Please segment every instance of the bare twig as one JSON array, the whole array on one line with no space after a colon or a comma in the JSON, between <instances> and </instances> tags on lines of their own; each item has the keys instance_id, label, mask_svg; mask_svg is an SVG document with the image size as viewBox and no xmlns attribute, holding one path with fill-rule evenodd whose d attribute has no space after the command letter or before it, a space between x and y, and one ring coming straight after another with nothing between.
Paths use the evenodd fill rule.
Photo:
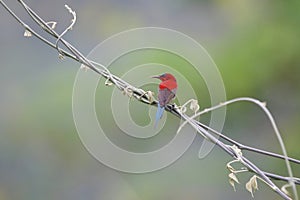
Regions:
<instances>
[{"instance_id":1,"label":"bare twig","mask_svg":"<svg viewBox=\"0 0 300 200\"><path fill-rule=\"evenodd\" d=\"M245 101L253 103L261 108L267 116L278 139L281 148L283 152L283 156L279 157L284 159L287 167L290 178L289 184L291 185L296 198L297 199L298 199L297 194L295 183L293 181L293 175L291 167L289 162L290 158L287 155L286 149L284 144L280 133L273 117L271 113L266 107L266 103L264 102L259 101L259 100L247 97L240 97L242 98L237 98L233 99L212 107L204 110L196 114L191 117L193 119L203 114L222 107L231 104L242 101ZM179 130L189 121L185 121L179 128L178 130ZM275 154L270 153L270 155L276 156L275 155ZM259 151L262 152L264 151Z\"/></svg>"},{"instance_id":2,"label":"bare twig","mask_svg":"<svg viewBox=\"0 0 300 200\"><path fill-rule=\"evenodd\" d=\"M278 188L271 180L272 179L285 181L291 184L293 187L294 196L296 200L298 199L294 184L300 184L300 179L293 177L289 165L289 161L299 164L300 161L296 159L287 157L285 150L283 150L283 155L276 154L271 152L244 145L216 131L194 119L195 116L189 117L176 106L171 105L167 105L166 110L176 116L183 119L193 127L199 133L205 138L218 146L236 160L237 160L245 166L247 170L255 173L262 180L266 183L277 193L284 199L291 199L286 193ZM156 106L157 105L157 101L153 99L152 95L139 88L136 88L120 78L112 74L104 65L95 62L88 59L69 43L63 39L63 37L67 31L71 29L75 23L76 19L76 14L70 7L66 7L72 15L73 17L71 24L62 34L57 34L53 27L52 27L39 16L28 6L21 0L18 0L32 19L35 22L47 33L51 35L56 40L55 43L48 40L39 34L26 24L12 11L9 8L2 0L0 0L1 5L28 31L43 42L58 51L61 56L66 56L84 65L105 78L117 87L118 89L131 95L139 101L143 103ZM235 145L238 149L251 151L262 154L283 159L285 159L288 169L290 178L262 171L254 164L238 151L231 146L219 140L213 134L218 135L224 140ZM270 120L276 133L279 132L274 121L271 116ZM285 146L280 142L281 147ZM63 48L58 46L63 44ZM206 109L202 112L208 112ZM198 110L196 106L194 110ZM279 133L277 138L280 138ZM242 170L241 172L246 170Z\"/></svg>"},{"instance_id":3,"label":"bare twig","mask_svg":"<svg viewBox=\"0 0 300 200\"><path fill-rule=\"evenodd\" d=\"M282 155L264 150L255 148L254 147L248 146L236 141L221 133L200 122L198 122L198 125L201 126L214 134L215 134L226 141L234 145L236 145L239 149L254 152L260 154L269 156L281 159L285 159L286 158ZM295 159L293 158L287 157L287 159L291 162L298 164L300 164L300 160Z\"/></svg>"}]
</instances>

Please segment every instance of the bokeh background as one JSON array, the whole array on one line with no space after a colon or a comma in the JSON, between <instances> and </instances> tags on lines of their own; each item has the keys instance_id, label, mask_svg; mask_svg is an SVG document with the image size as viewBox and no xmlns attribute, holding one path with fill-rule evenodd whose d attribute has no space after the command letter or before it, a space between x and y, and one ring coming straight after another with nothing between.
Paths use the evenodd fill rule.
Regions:
<instances>
[{"instance_id":1,"label":"bokeh background","mask_svg":"<svg viewBox=\"0 0 300 200\"><path fill-rule=\"evenodd\" d=\"M238 191L234 193L228 182L226 163L232 159L216 147L205 159L199 160L197 154L202 141L202 137L197 137L189 150L176 162L168 168L152 173L136 175L117 172L99 163L86 151L77 134L72 115L72 88L79 64L70 60L59 60L57 53L36 39L23 37L23 28L1 7L0 25L1 29L0 46L1 71L0 76L0 200L65 199L137 200L188 199L253 199L245 189L244 184L249 178L250 174L243 174L239 176L241 184L236 186ZM189 35L204 46L217 64L224 81L228 99L243 96L254 97L267 102L268 107L274 115L282 134L290 156L300 159L300 124L300 63L299 59L300 45L300 6L299 1L260 0L231 0L227 1L215 0L167 0L163 1L129 0L88 0L84 1L74 0L60 1L28 0L27 3L45 19L59 21L57 29L61 30L68 24L70 17L64 7L65 2L77 12L78 21L72 31L65 37L86 55L97 44L112 35L128 29L147 26L156 26L174 29ZM227 135L243 143L276 152L281 152L277 141L269 123L263 113L256 107L248 103L238 103L227 108L227 118L224 131ZM247 155L261 168L284 175L288 174L282 161L248 153ZM255 193L255 199L281 199L262 183L259 183L260 190ZM28 24L33 25L17 1L5 1ZM300 166L292 165L296 176L300 177ZM205 106L209 104L205 98L199 102Z\"/></svg>"}]
</instances>

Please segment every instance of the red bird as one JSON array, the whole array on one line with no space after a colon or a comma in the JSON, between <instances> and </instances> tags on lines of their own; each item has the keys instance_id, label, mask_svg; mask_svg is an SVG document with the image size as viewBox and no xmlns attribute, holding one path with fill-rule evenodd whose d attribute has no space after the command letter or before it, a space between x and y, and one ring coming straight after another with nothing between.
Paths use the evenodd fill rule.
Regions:
<instances>
[{"instance_id":1,"label":"red bird","mask_svg":"<svg viewBox=\"0 0 300 200\"><path fill-rule=\"evenodd\" d=\"M162 116L166 105L175 97L177 89L177 83L175 78L172 74L168 73L165 73L159 76L155 76L152 78L157 78L161 80L162 81L159 85L158 98L158 108L156 114L156 119L155 124L154 126L156 127L158 122L161 118Z\"/></svg>"}]
</instances>

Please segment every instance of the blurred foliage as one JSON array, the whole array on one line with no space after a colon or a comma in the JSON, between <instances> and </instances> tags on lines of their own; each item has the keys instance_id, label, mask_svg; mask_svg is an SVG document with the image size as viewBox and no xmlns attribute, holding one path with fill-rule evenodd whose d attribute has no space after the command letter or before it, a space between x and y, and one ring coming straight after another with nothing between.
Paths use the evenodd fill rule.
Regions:
<instances>
[{"instance_id":1,"label":"blurred foliage","mask_svg":"<svg viewBox=\"0 0 300 200\"><path fill-rule=\"evenodd\" d=\"M227 93L230 96L236 96L236 94L250 95L254 95L258 92L263 93L266 88L275 87L283 82L289 87L292 87L295 91L299 90L299 73L300 71L298 58L298 53L300 49L300 42L298 38L300 31L299 22L300 18L299 7L299 2L288 2L276 1L269 4L264 3L260 4L247 1L234 2L243 5L237 6L230 5L230 9L234 9L231 13L236 16L238 16L234 26L236 31L226 40L221 51L221 56L217 59L228 90ZM229 5L222 5L228 9Z\"/></svg>"},{"instance_id":2,"label":"blurred foliage","mask_svg":"<svg viewBox=\"0 0 300 200\"><path fill-rule=\"evenodd\" d=\"M112 170L94 160L82 145L76 131L72 116L72 90L77 64L68 60L55 62L58 56L38 41L22 38L22 29L2 8L0 24L4 31L0 40L0 56L2 63L0 77L0 193L0 200L21 199L104 199L144 199L238 199L250 197L242 185L237 187L238 192L234 193L228 183L225 164L231 159L217 148L204 160L196 159L201 140L199 136L184 156L168 168L157 172L141 175L124 174ZM299 159L300 103L300 63L299 59L300 45L300 6L299 1L289 1L271 0L265 1L253 0L209 1L205 0L136 2L119 0L109 1L88 1L84 3L70 0L66 2L78 10L78 24L67 37L70 42L75 44L81 49L90 50L96 43L117 32L135 27L148 26L158 26L178 29L183 32L195 36L196 40L205 42L205 46L218 66L224 80L228 98L240 96L252 96L267 102L277 121L290 155ZM226 134L244 143L265 149L280 152L277 140L262 112L250 105L238 104L228 108L227 120L224 130ZM114 65L123 63L136 65L141 62L156 60L180 70L180 66L188 64L183 60L162 52L149 52L146 56L131 63L125 58L119 59ZM65 19L65 15L60 16L59 12L65 12L61 7L62 1L44 2L31 0L26 2L44 15ZM203 80L199 80L196 72L181 70L193 84L201 103L206 107L210 105L209 99L202 99L209 94ZM284 164L276 159L269 160L249 154L261 167L285 175ZM161 146L174 135L161 135L160 139L153 139L141 142L135 141L134 145L126 148L148 150L152 148L151 142ZM258 199L281 199L268 188L260 183L260 190L254 195ZM129 143L116 129L111 138L122 145ZM100 97L96 96L97 101L110 101L108 96ZM141 58L138 51L126 58ZM139 123L143 124L140 113L134 117ZM299 166L293 165L295 173L299 177ZM11 1L12 9L22 12ZM139 106L139 110L148 110L143 106ZM149 85L145 88L155 88Z\"/></svg>"}]
</instances>

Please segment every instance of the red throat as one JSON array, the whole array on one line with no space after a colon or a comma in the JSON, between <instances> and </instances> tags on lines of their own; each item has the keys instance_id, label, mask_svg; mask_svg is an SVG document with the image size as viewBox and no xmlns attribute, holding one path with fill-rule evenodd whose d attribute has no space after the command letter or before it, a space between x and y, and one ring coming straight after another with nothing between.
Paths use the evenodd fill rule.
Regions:
<instances>
[{"instance_id":1,"label":"red throat","mask_svg":"<svg viewBox=\"0 0 300 200\"><path fill-rule=\"evenodd\" d=\"M159 86L159 87L161 90L167 88L170 90L176 89L177 87L177 82L173 80L167 80L162 82L161 82Z\"/></svg>"}]
</instances>

